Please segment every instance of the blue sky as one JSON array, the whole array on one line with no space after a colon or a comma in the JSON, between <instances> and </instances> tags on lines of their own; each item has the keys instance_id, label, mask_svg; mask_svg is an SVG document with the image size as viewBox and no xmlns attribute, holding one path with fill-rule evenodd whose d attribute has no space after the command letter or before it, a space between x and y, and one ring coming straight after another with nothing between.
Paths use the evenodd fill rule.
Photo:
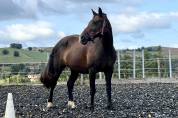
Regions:
<instances>
[{"instance_id":1,"label":"blue sky","mask_svg":"<svg viewBox=\"0 0 178 118\"><path fill-rule=\"evenodd\" d=\"M64 0L0 0L0 47L8 47L10 43L22 43L24 47L51 47L55 45L62 37L73 34L80 34L86 26L92 17L91 9L98 10L98 7L101 7L108 17L112 25L114 38L114 45L116 49L130 48L131 49L140 47L155 46L178 47L178 0Z\"/></svg>"}]
</instances>

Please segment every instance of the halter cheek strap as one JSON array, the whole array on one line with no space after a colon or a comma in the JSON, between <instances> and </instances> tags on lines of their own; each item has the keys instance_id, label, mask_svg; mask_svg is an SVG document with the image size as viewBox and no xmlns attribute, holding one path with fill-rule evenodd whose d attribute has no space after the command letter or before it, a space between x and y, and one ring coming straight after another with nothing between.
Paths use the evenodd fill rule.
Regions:
<instances>
[{"instance_id":1,"label":"halter cheek strap","mask_svg":"<svg viewBox=\"0 0 178 118\"><path fill-rule=\"evenodd\" d=\"M101 30L96 33L93 37L94 38L99 37L104 35L105 28L106 24L106 20L104 20L102 26Z\"/></svg>"},{"instance_id":2,"label":"halter cheek strap","mask_svg":"<svg viewBox=\"0 0 178 118\"><path fill-rule=\"evenodd\" d=\"M104 19L103 24L101 31L101 35L105 34L104 33L104 29L106 25L106 21Z\"/></svg>"}]
</instances>

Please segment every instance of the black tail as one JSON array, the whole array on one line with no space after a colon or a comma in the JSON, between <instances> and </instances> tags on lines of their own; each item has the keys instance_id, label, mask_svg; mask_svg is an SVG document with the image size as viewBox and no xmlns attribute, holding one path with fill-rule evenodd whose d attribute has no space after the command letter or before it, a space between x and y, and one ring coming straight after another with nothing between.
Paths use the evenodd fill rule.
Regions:
<instances>
[{"instance_id":1,"label":"black tail","mask_svg":"<svg viewBox=\"0 0 178 118\"><path fill-rule=\"evenodd\" d=\"M55 86L57 82L55 74L54 61L54 56L51 54L48 61L47 65L44 70L41 74L40 80L43 84L45 87L50 88Z\"/></svg>"},{"instance_id":2,"label":"black tail","mask_svg":"<svg viewBox=\"0 0 178 118\"><path fill-rule=\"evenodd\" d=\"M67 47L68 43L68 40L62 39L56 44L56 45L53 49L51 54L50 55L47 66L46 66L44 70L41 74L40 80L44 85L45 87L50 88L55 86L57 82L59 76L64 68L60 62L58 62L59 60L59 51L65 51L63 50Z\"/></svg>"}]
</instances>

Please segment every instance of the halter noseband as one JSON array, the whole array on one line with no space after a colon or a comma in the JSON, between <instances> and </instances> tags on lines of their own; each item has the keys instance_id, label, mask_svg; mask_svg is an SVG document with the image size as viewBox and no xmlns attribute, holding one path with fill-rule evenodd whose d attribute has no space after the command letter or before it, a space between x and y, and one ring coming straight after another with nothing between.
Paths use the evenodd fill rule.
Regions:
<instances>
[{"instance_id":1,"label":"halter noseband","mask_svg":"<svg viewBox=\"0 0 178 118\"><path fill-rule=\"evenodd\" d=\"M104 19L101 31L101 34L103 37L104 33L104 29L106 25L106 20Z\"/></svg>"}]
</instances>

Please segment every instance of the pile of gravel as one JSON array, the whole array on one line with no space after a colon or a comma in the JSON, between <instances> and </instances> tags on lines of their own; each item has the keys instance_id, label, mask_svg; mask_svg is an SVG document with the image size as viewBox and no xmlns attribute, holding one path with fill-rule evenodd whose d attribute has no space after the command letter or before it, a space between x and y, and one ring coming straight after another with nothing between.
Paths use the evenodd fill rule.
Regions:
<instances>
[{"instance_id":1,"label":"pile of gravel","mask_svg":"<svg viewBox=\"0 0 178 118\"><path fill-rule=\"evenodd\" d=\"M0 86L0 117L3 117L5 112L5 108L7 97L7 93L13 93L14 104L16 112L16 116L19 118L28 118L32 117L35 118L39 117L50 118L61 118L65 117L78 118L82 117L89 118L94 117L101 118L105 117L106 118L131 117L161 117L174 117L178 116L178 87L174 84L162 84L156 83L154 84L124 84L112 85L112 94L114 109L110 110L105 109L107 103L107 99L105 89L105 85L96 85L97 89L95 100L95 111L91 112L88 107L90 102L90 94L88 86L75 86L74 92L74 96L77 108L72 110L67 108L67 99L68 101L67 93L67 89L66 85L62 85L56 86L54 93L54 101L55 107L50 109L46 109L46 105L48 97L49 91L42 86Z\"/></svg>"}]
</instances>

